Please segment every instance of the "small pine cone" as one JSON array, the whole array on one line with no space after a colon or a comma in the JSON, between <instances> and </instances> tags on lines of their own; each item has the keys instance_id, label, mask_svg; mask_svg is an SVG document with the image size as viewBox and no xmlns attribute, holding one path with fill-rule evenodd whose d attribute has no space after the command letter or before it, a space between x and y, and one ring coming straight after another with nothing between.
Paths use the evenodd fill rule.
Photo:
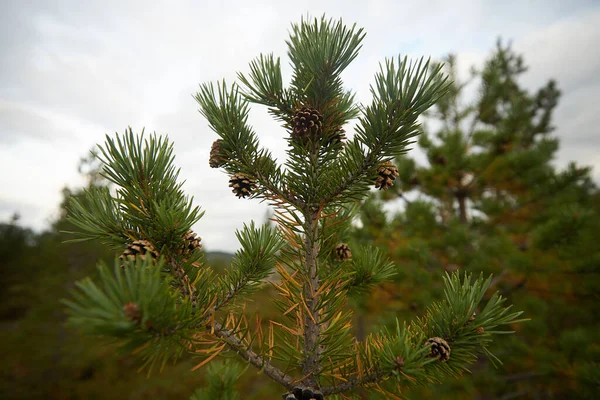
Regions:
<instances>
[{"instance_id":1,"label":"small pine cone","mask_svg":"<svg viewBox=\"0 0 600 400\"><path fill-rule=\"evenodd\" d=\"M381 164L377 170L378 176L376 180L375 187L381 190L386 190L393 185L395 178L399 176L398 168L394 164L388 161Z\"/></svg>"},{"instance_id":2,"label":"small pine cone","mask_svg":"<svg viewBox=\"0 0 600 400\"><path fill-rule=\"evenodd\" d=\"M341 243L336 246L336 250L335 250L337 257L340 261L345 261L351 258L352 254L350 249L348 245L344 243Z\"/></svg>"},{"instance_id":3,"label":"small pine cone","mask_svg":"<svg viewBox=\"0 0 600 400\"><path fill-rule=\"evenodd\" d=\"M228 159L222 155L221 150L221 145L223 141L222 139L217 139L219 140L214 141L211 148L209 162L209 166L212 168L217 168L223 165Z\"/></svg>"},{"instance_id":4,"label":"small pine cone","mask_svg":"<svg viewBox=\"0 0 600 400\"><path fill-rule=\"evenodd\" d=\"M427 340L426 344L431 344L430 353L430 357L437 358L441 362L445 362L449 360L451 351L450 347L446 341L442 338L438 337L434 337Z\"/></svg>"},{"instance_id":5,"label":"small pine cone","mask_svg":"<svg viewBox=\"0 0 600 400\"><path fill-rule=\"evenodd\" d=\"M230 179L229 183L229 187L233 187L232 192L239 198L244 198L252 194L252 193L256 188L256 180L245 174L241 173L235 173Z\"/></svg>"},{"instance_id":6,"label":"small pine cone","mask_svg":"<svg viewBox=\"0 0 600 400\"><path fill-rule=\"evenodd\" d=\"M292 121L292 137L305 144L310 140L316 140L321 132L323 123L323 118L321 114L318 110L307 107L303 107L295 112Z\"/></svg>"},{"instance_id":7,"label":"small pine cone","mask_svg":"<svg viewBox=\"0 0 600 400\"><path fill-rule=\"evenodd\" d=\"M126 317L133 322L137 324L141 323L141 314L138 305L132 302L128 302L124 304L123 308L123 312L125 316Z\"/></svg>"},{"instance_id":8,"label":"small pine cone","mask_svg":"<svg viewBox=\"0 0 600 400\"><path fill-rule=\"evenodd\" d=\"M404 358L400 356L397 356L394 361L395 366L398 371L399 371L404 367L405 363Z\"/></svg>"},{"instance_id":9,"label":"small pine cone","mask_svg":"<svg viewBox=\"0 0 600 400\"><path fill-rule=\"evenodd\" d=\"M480 333L480 334L485 332L485 329L483 327L479 327L474 330L478 333Z\"/></svg>"},{"instance_id":10,"label":"small pine cone","mask_svg":"<svg viewBox=\"0 0 600 400\"><path fill-rule=\"evenodd\" d=\"M147 255L148 256L155 260L159 258L159 253L154 249L153 244L146 240L136 240L128 245L126 250L123 252L119 258L121 260L135 260L136 258L140 258L144 261ZM121 267L125 267L122 264Z\"/></svg>"},{"instance_id":11,"label":"small pine cone","mask_svg":"<svg viewBox=\"0 0 600 400\"><path fill-rule=\"evenodd\" d=\"M200 250L202 247L201 242L201 238L195 233L190 229L186 234L184 238L184 244L179 253L183 255L190 253L192 253L196 250Z\"/></svg>"}]
</instances>

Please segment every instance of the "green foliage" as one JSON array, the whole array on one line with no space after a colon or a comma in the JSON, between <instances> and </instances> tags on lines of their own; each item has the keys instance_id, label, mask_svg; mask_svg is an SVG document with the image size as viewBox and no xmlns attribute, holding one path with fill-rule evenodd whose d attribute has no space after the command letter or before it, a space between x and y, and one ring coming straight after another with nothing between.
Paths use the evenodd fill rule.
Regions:
<instances>
[{"instance_id":1,"label":"green foliage","mask_svg":"<svg viewBox=\"0 0 600 400\"><path fill-rule=\"evenodd\" d=\"M259 289L262 282L273 272L276 262L276 254L284 247L284 242L274 229L267 225L257 228L252 221L249 226L244 225L244 230L240 232L235 233L243 249L237 251L231 262L231 268L220 279L219 287L223 288L227 291L217 300L217 305L221 305L226 303L236 295L245 294L249 294Z\"/></svg>"},{"instance_id":2,"label":"green foliage","mask_svg":"<svg viewBox=\"0 0 600 400\"><path fill-rule=\"evenodd\" d=\"M93 187L84 193L84 199L73 199L70 209L70 221L84 232L71 232L82 240L99 239L116 247L121 247L128 242L143 237L151 241L158 250L164 246L175 248L182 245L182 237L202 216L199 208L192 205L191 200L185 196L181 188L182 184L177 182L179 171L174 168L173 145L165 138L153 136L144 141L144 133L136 137L130 127L124 136L113 139L107 136L105 147L101 147L98 159L103 163L102 174L110 183L117 185L116 196L112 195L107 187Z\"/></svg>"},{"instance_id":3,"label":"green foliage","mask_svg":"<svg viewBox=\"0 0 600 400\"><path fill-rule=\"evenodd\" d=\"M492 356L488 348L492 341L492 335L513 333L509 331L494 329L501 326L513 324L524 321L517 319L522 312L509 313L510 307L503 307L505 299L497 292L490 298L476 317L472 318L476 309L480 304L491 282L491 277L487 279L479 278L473 282L470 275L453 274L444 276L444 288L445 300L433 303L422 318L418 318L408 326L401 329L397 322L396 336L391 338L382 351L388 353L388 357L382 357L386 362L382 364L383 370L392 373L400 379L422 384L433 381L440 382L447 375L458 377L468 371L468 366L476 361L478 352ZM442 337L451 345L451 353L449 361L440 363L430 357L426 340L432 337ZM394 363L398 356L402 357L405 366L400 368Z\"/></svg>"},{"instance_id":4,"label":"green foliage","mask_svg":"<svg viewBox=\"0 0 600 400\"><path fill-rule=\"evenodd\" d=\"M85 333L107 337L126 338L124 345L137 352L150 369L158 362L162 368L170 358L179 359L189 343L191 333L189 329L195 327L202 318L193 312L193 307L189 299L178 300L170 288L169 280L161 277L162 261L155 265L149 257L144 261L126 261L121 269L119 260L115 261L114 272L104 265L99 266L100 288L89 277L75 284L78 290L72 293L73 300L64 301L70 313L69 321L72 326ZM128 307L133 307L133 315L128 315Z\"/></svg>"},{"instance_id":5,"label":"green foliage","mask_svg":"<svg viewBox=\"0 0 600 400\"><path fill-rule=\"evenodd\" d=\"M388 281L396 274L396 266L388 260L383 253L379 249L371 247L360 248L353 253L353 258L348 270L351 279L348 283L348 296L359 296L369 292L377 285L383 282Z\"/></svg>"}]
</instances>

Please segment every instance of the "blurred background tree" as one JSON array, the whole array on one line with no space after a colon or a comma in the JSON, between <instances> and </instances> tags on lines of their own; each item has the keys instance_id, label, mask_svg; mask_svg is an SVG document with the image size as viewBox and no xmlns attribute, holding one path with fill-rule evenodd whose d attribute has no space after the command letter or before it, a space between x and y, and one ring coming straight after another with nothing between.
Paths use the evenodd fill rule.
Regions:
<instances>
[{"instance_id":1,"label":"blurred background tree","mask_svg":"<svg viewBox=\"0 0 600 400\"><path fill-rule=\"evenodd\" d=\"M532 322L514 327L519 331L495 349L506 365L498 369L491 367L486 359L480 359L473 376L429 390L415 390L407 397L457 399L468 393L474 398L487 399L534 398L591 398L600 386L600 349L595 338L600 337L599 313L597 309L600 265L600 248L596 243L600 230L600 195L590 176L590 169L571 164L561 172L551 165L560 143L552 134L552 115L561 94L553 80L532 94L520 86L519 78L526 70L523 58L500 41L480 72L473 69L471 78L463 83L458 79L455 56L450 56L444 61L455 82L449 93L428 116L427 124L437 129L426 129L418 143L428 162L420 163L409 153L396 161L401 175L393 188L372 197L362 205L359 226L355 232L355 241L382 244L401 268L397 283L374 293L363 308L372 316L383 307L396 309L400 315L424 311L424 305L441 296L439 272L460 269L494 274L493 290L499 290L519 309L523 309ZM475 101L468 103L464 93L477 84L478 91ZM384 211L394 205L403 210L392 215Z\"/></svg>"}]
</instances>

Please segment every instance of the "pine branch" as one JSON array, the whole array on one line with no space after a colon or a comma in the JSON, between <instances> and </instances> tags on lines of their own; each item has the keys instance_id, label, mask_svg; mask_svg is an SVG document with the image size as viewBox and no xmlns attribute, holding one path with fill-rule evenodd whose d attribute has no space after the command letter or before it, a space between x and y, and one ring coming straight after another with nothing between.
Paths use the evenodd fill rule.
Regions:
<instances>
[{"instance_id":1,"label":"pine branch","mask_svg":"<svg viewBox=\"0 0 600 400\"><path fill-rule=\"evenodd\" d=\"M247 294L257 290L260 283L272 272L276 262L276 255L284 245L284 241L275 230L267 225L257 228L252 221L249 226L245 225L243 231L237 231L236 235L243 249L237 251L232 262L232 269L220 279L218 286L219 295L214 306L215 311L220 309L236 296L243 293Z\"/></svg>"},{"instance_id":2,"label":"pine branch","mask_svg":"<svg viewBox=\"0 0 600 400\"><path fill-rule=\"evenodd\" d=\"M304 375L308 377L306 382L312 387L318 387L316 376L320 369L319 361L320 359L320 349L318 345L318 341L320 333L320 316L317 310L318 300L318 293L320 286L317 263L318 251L316 238L318 237L318 223L320 210L313 210L306 217L307 224L306 229L306 236L304 244L306 276L307 281L304 287L304 295L307 307L307 312L304 319L304 352L305 358L302 365Z\"/></svg>"},{"instance_id":3,"label":"pine branch","mask_svg":"<svg viewBox=\"0 0 600 400\"><path fill-rule=\"evenodd\" d=\"M236 336L216 322L213 324L205 325L207 329L213 331L214 335L225 341L229 347L252 365L263 372L266 375L288 389L293 389L293 385L294 379L283 372L261 356L257 354L240 341Z\"/></svg>"},{"instance_id":4,"label":"pine branch","mask_svg":"<svg viewBox=\"0 0 600 400\"><path fill-rule=\"evenodd\" d=\"M448 90L449 84L440 71L440 67L430 72L430 62L421 60L415 64L399 57L397 65L393 60L386 60L385 67L381 64L380 71L376 76L375 86L370 86L374 98L372 104L362 110L354 141L347 146L346 151L342 153L336 166L338 170L343 172L335 182L331 191L324 200L326 204L339 199L355 199L357 195L364 196L367 181L371 179L376 167L380 162L391 159L405 152L410 139L418 134L417 117L435 103ZM368 149L366 153L362 152L364 148Z\"/></svg>"}]
</instances>

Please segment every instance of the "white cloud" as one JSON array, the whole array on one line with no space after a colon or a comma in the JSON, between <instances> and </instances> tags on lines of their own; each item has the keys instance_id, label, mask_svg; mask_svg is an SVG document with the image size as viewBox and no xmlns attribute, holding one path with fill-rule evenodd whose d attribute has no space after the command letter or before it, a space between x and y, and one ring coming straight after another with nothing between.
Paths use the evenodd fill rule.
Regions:
<instances>
[{"instance_id":1,"label":"white cloud","mask_svg":"<svg viewBox=\"0 0 600 400\"><path fill-rule=\"evenodd\" d=\"M597 86L598 58L592 45L598 42L598 13L583 2L571 2L569 7L542 1L501 3L470 0L407 2L380 0L365 2L333 1L278 2L138 1L14 1L8 3L7 12L0 16L0 154L0 219L5 220L12 214L12 204L21 211L24 223L41 228L56 209L62 186L82 183L76 172L77 162L94 143L102 142L104 133L121 132L130 124L138 132L144 125L147 131L166 133L175 141L176 161L186 182L185 187L207 213L197 228L207 248L231 250L236 247L234 230L251 219L264 220L266 206L255 201L239 200L230 193L225 175L207 167L208 150L216 135L209 129L191 96L201 82L235 78L236 71L247 71L247 63L261 52L272 52L283 58L284 72L289 73L285 42L291 22L297 22L309 9L313 16L341 17L347 22L355 21L368 32L360 57L344 74L347 86L356 90L358 101L369 101L369 86L382 58L402 54L439 57L451 51L459 54L460 67L482 62L498 36L515 39L515 48L524 51L534 77L529 82L533 88L553 76L566 91L557 115L560 136L565 136L561 159L581 158L581 140L588 140L586 160L592 160L592 150L598 144L585 130L599 122L589 102ZM284 133L261 106L253 108L250 119L263 143L280 158L285 157Z\"/></svg>"}]
</instances>

